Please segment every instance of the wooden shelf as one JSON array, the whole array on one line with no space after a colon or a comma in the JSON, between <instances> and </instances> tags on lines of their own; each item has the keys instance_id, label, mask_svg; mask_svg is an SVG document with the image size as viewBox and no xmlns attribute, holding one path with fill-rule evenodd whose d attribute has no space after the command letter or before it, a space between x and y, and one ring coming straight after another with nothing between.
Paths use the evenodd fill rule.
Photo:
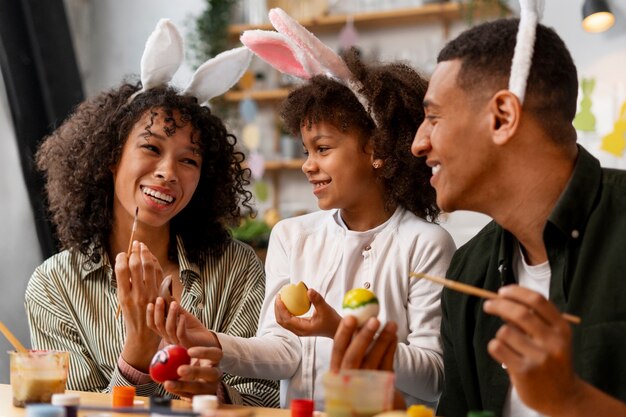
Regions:
<instances>
[{"instance_id":1,"label":"wooden shelf","mask_svg":"<svg viewBox=\"0 0 626 417\"><path fill-rule=\"evenodd\" d=\"M292 170L300 170L305 161L304 159L295 159L291 160L286 160L268 161L265 163L265 167L266 171Z\"/></svg>"},{"instance_id":2,"label":"wooden shelf","mask_svg":"<svg viewBox=\"0 0 626 417\"><path fill-rule=\"evenodd\" d=\"M286 88L282 89L265 90L233 91L228 91L224 96L224 100L232 102L237 102L247 98L257 101L277 101L282 100L288 96L290 90Z\"/></svg>"},{"instance_id":3,"label":"wooden shelf","mask_svg":"<svg viewBox=\"0 0 626 417\"><path fill-rule=\"evenodd\" d=\"M431 21L448 23L462 18L466 15L466 5L456 2L426 4L422 6L353 14L352 18L357 29L377 29ZM300 21L303 26L316 33L336 31L346 24L349 15L328 15ZM239 24L229 25L228 34L231 39L237 39L243 31L253 29L274 30L273 26L269 23L260 25ZM490 2L486 4L480 3L472 7L472 13L474 17L493 16L499 14L499 8Z\"/></svg>"},{"instance_id":4,"label":"wooden shelf","mask_svg":"<svg viewBox=\"0 0 626 417\"><path fill-rule=\"evenodd\" d=\"M265 170L268 172L280 171L285 170L300 170L305 161L304 159L295 159L291 160L273 160L265 162ZM244 167L247 168L247 163L244 162Z\"/></svg>"}]
</instances>

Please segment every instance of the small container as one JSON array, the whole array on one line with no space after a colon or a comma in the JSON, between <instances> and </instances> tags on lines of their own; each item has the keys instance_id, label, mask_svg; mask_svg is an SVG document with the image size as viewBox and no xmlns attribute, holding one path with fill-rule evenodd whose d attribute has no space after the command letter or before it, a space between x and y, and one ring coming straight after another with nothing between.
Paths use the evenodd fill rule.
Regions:
<instances>
[{"instance_id":1,"label":"small container","mask_svg":"<svg viewBox=\"0 0 626 417\"><path fill-rule=\"evenodd\" d=\"M394 396L394 373L389 371L367 370L354 369L356 370L344 370L337 373L327 372L323 377L325 412L328 417L338 417L358 415L367 416L373 415L392 409Z\"/></svg>"},{"instance_id":2,"label":"small container","mask_svg":"<svg viewBox=\"0 0 626 417\"><path fill-rule=\"evenodd\" d=\"M290 160L304 157L302 147L302 143L295 138L289 135L282 135L280 139L281 158L285 160Z\"/></svg>"},{"instance_id":3,"label":"small container","mask_svg":"<svg viewBox=\"0 0 626 417\"><path fill-rule=\"evenodd\" d=\"M199 413L204 416L205 415L211 415L218 409L219 405L218 397L215 395L197 395L193 396L192 403L192 408L195 413Z\"/></svg>"},{"instance_id":4,"label":"small container","mask_svg":"<svg viewBox=\"0 0 626 417\"><path fill-rule=\"evenodd\" d=\"M312 417L314 409L314 401L307 399L293 399L290 404L291 413L291 417Z\"/></svg>"},{"instance_id":5,"label":"small container","mask_svg":"<svg viewBox=\"0 0 626 417\"><path fill-rule=\"evenodd\" d=\"M69 366L69 352L49 350L30 350L26 352L9 351L10 367L10 381L12 388L13 405L17 407L23 407L28 404L43 403L50 403L53 394L65 392L67 378Z\"/></svg>"},{"instance_id":6,"label":"small container","mask_svg":"<svg viewBox=\"0 0 626 417\"><path fill-rule=\"evenodd\" d=\"M160 414L167 415L171 410L172 400L167 397L158 396L154 395L149 398L149 408L152 414L153 415L157 414L162 415Z\"/></svg>"},{"instance_id":7,"label":"small container","mask_svg":"<svg viewBox=\"0 0 626 417\"><path fill-rule=\"evenodd\" d=\"M78 406L80 405L80 395L76 393L66 393L62 394L53 394L51 401L52 405L65 407L65 413L66 417L77 417Z\"/></svg>"},{"instance_id":8,"label":"small container","mask_svg":"<svg viewBox=\"0 0 626 417\"><path fill-rule=\"evenodd\" d=\"M36 404L32 405L27 405L25 417L64 417L66 416L64 407L51 405L47 404Z\"/></svg>"},{"instance_id":9,"label":"small container","mask_svg":"<svg viewBox=\"0 0 626 417\"><path fill-rule=\"evenodd\" d=\"M112 407L132 407L134 404L134 399L136 391L135 387L129 386L114 386L112 394Z\"/></svg>"}]
</instances>

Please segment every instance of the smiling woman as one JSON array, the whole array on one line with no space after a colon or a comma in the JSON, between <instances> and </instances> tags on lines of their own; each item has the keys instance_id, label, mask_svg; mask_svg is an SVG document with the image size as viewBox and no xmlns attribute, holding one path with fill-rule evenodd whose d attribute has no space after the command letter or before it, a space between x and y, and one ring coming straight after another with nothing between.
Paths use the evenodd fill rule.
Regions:
<instances>
[{"instance_id":1,"label":"smiling woman","mask_svg":"<svg viewBox=\"0 0 626 417\"><path fill-rule=\"evenodd\" d=\"M81 104L65 123L43 142L37 154L38 167L45 173L49 205L64 251L47 260L34 272L26 291L26 305L34 348L65 350L72 354L68 389L107 392L115 385L135 385L139 395L165 394L164 386L151 381L147 373L151 357L167 341L146 326L146 307L156 300L161 282L171 274L173 295L203 326L244 338L254 335L264 291L263 268L252 249L232 239L227 229L228 222L239 217L240 203L247 207L251 197L245 189L247 172L242 166L243 155L235 150L235 139L208 107L200 106L197 99L180 93L172 87L160 86L141 91L141 85L123 84L117 89L103 93ZM276 405L277 383L224 375L223 381L217 374L212 379L190 385L174 394L190 395L195 391L217 393L223 401L269 406ZM136 232L129 257L126 252L137 207L139 211ZM124 318L118 319L114 313L119 302Z\"/></svg>"},{"instance_id":2,"label":"smiling woman","mask_svg":"<svg viewBox=\"0 0 626 417\"><path fill-rule=\"evenodd\" d=\"M113 212L125 214L116 221L124 221L124 229L128 224L128 215L134 216L134 207L139 207L145 228L168 227L169 221L188 205L195 191L200 179L202 160L202 150L198 143L200 139L192 124L177 111L173 112L162 109L154 109L146 113L132 129L122 151L122 157L113 170L113 177L115 192Z\"/></svg>"}]
</instances>

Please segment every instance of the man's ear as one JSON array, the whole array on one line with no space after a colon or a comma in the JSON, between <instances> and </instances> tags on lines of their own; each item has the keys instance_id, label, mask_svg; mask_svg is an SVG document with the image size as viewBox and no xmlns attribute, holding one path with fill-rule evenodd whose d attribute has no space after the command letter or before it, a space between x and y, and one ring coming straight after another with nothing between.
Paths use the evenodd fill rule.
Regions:
<instances>
[{"instance_id":1,"label":"man's ear","mask_svg":"<svg viewBox=\"0 0 626 417\"><path fill-rule=\"evenodd\" d=\"M492 116L491 129L493 142L497 145L504 145L513 137L519 127L522 107L517 97L511 92L507 90L500 90L494 94L490 102L489 107Z\"/></svg>"}]
</instances>

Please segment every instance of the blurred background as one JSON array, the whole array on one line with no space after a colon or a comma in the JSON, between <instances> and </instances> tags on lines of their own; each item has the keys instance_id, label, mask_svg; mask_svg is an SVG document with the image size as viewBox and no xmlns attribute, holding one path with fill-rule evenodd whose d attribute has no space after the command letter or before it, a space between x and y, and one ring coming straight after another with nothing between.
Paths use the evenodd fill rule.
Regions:
<instances>
[{"instance_id":1,"label":"blurred background","mask_svg":"<svg viewBox=\"0 0 626 417\"><path fill-rule=\"evenodd\" d=\"M159 18L168 17L182 30L186 43L186 60L172 82L183 88L197 65L225 48L237 46L240 31L258 26L267 29L267 9L279 6L304 23L328 45L339 51L355 45L366 59L402 60L428 75L434 68L437 54L445 42L469 26L486 19L519 14L517 0L498 0L437 2L422 0L195 0L174 2L166 0L45 0L0 0L0 165L0 194L8 198L0 207L0 319L27 345L31 345L23 304L24 289L34 268L57 250L50 225L45 222L45 203L41 193L41 179L33 171L32 156L40 139L59 125L75 105L85 98L117 85L124 79L137 80L144 44ZM262 258L270 229L278 219L316 210L316 201L300 169L302 162L301 144L281 130L276 109L295 81L281 76L256 58L236 89L211 105L238 137L241 150L246 153L254 176L250 188L255 195L256 219L247 219L233 231L235 236L252 244ZM607 166L626 169L624 153L626 124L626 1L552 0L546 2L542 23L554 28L568 45L578 69L581 84L579 113L575 122L581 142ZM442 222L460 246L490 220L485 216L464 211L443 216ZM610 26L600 33L582 11L607 6L611 14L600 15ZM0 383L8 383L8 355L0 354ZM11 350L10 344L0 337L0 352Z\"/></svg>"}]
</instances>

